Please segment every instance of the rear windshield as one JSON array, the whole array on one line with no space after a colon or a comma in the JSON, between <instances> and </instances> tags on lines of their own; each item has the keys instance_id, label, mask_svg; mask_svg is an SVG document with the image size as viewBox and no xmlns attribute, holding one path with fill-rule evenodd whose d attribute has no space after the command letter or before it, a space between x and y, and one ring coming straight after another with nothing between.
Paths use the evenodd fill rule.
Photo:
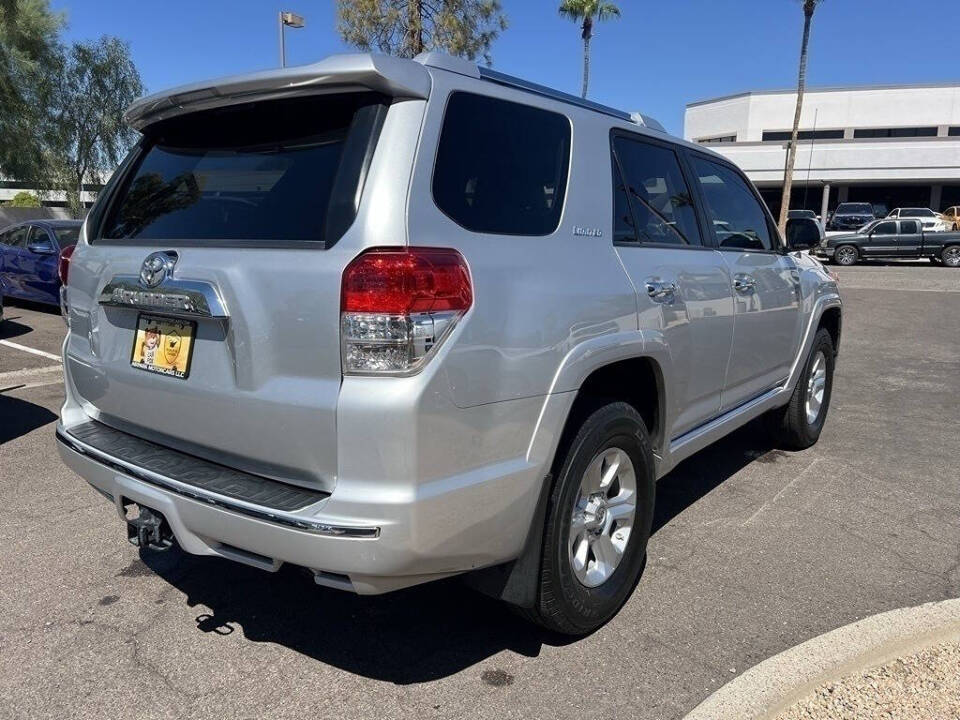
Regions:
<instances>
[{"instance_id":1,"label":"rear windshield","mask_svg":"<svg viewBox=\"0 0 960 720\"><path fill-rule=\"evenodd\" d=\"M80 225L73 227L56 227L54 230L56 236L60 247L62 248L75 245L78 241L80 230Z\"/></svg>"},{"instance_id":2,"label":"rear windshield","mask_svg":"<svg viewBox=\"0 0 960 720\"><path fill-rule=\"evenodd\" d=\"M849 203L847 204L842 204L838 207L837 212L843 214L862 214L873 215L873 209L871 205L866 203Z\"/></svg>"},{"instance_id":3,"label":"rear windshield","mask_svg":"<svg viewBox=\"0 0 960 720\"><path fill-rule=\"evenodd\" d=\"M100 235L105 238L128 240L252 241L265 243L324 240L325 223L344 148L353 119L362 105L369 105L370 97L357 94L265 101L187 115L169 120L149 130L141 154L114 200Z\"/></svg>"}]
</instances>

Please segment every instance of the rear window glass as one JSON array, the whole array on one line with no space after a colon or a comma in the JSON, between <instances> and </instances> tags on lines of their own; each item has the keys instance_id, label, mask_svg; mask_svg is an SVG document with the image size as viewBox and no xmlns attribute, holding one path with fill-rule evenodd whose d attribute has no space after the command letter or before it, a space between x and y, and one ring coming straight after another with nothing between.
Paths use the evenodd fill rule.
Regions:
<instances>
[{"instance_id":1,"label":"rear window glass","mask_svg":"<svg viewBox=\"0 0 960 720\"><path fill-rule=\"evenodd\" d=\"M164 122L149 131L142 155L119 191L101 234L104 238L147 241L166 240L253 241L263 242L322 241L327 212L349 128L363 97L357 94L266 101L191 114Z\"/></svg>"},{"instance_id":2,"label":"rear window glass","mask_svg":"<svg viewBox=\"0 0 960 720\"><path fill-rule=\"evenodd\" d=\"M75 245L78 241L80 230L80 226L74 227L55 227L54 230L56 237L61 248Z\"/></svg>"},{"instance_id":3,"label":"rear window glass","mask_svg":"<svg viewBox=\"0 0 960 720\"><path fill-rule=\"evenodd\" d=\"M437 153L433 179L433 195L437 206L459 225L474 232L516 235L545 235L556 231L561 216L568 170L571 132L569 120L563 115L507 101L456 91L449 98Z\"/></svg>"}]
</instances>

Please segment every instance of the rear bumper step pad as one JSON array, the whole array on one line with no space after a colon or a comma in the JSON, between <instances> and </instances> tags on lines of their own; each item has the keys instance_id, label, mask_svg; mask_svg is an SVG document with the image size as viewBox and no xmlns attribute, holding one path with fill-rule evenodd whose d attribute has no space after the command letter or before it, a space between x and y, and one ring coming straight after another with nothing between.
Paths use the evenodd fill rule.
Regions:
<instances>
[{"instance_id":1,"label":"rear bumper step pad","mask_svg":"<svg viewBox=\"0 0 960 720\"><path fill-rule=\"evenodd\" d=\"M273 511L290 512L301 509L329 497L329 493L302 488L236 470L192 456L122 432L96 421L89 421L62 431L58 430L58 438L69 443L73 439L121 462L195 488L202 492L248 503Z\"/></svg>"}]
</instances>

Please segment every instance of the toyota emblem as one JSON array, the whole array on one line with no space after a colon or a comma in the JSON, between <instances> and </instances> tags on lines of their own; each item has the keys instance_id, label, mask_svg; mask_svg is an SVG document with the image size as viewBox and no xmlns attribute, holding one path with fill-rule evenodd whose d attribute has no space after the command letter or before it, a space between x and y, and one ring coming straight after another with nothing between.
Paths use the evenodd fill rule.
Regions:
<instances>
[{"instance_id":1,"label":"toyota emblem","mask_svg":"<svg viewBox=\"0 0 960 720\"><path fill-rule=\"evenodd\" d=\"M177 253L170 251L153 253L146 258L142 264L139 278L142 285L148 288L154 288L161 284L167 277L171 275L175 264L178 258Z\"/></svg>"}]
</instances>

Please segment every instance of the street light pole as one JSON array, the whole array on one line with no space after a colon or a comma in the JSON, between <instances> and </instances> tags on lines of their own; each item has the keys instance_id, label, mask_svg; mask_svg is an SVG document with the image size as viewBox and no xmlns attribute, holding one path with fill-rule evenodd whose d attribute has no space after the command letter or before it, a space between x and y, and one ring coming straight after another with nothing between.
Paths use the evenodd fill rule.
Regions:
<instances>
[{"instance_id":1,"label":"street light pole","mask_svg":"<svg viewBox=\"0 0 960 720\"><path fill-rule=\"evenodd\" d=\"M289 26L295 29L304 27L305 22L303 17L292 12L286 11L279 11L278 16L279 48L280 52L280 62L281 68L286 68L285 53L285 34L284 30L285 26Z\"/></svg>"}]
</instances>

